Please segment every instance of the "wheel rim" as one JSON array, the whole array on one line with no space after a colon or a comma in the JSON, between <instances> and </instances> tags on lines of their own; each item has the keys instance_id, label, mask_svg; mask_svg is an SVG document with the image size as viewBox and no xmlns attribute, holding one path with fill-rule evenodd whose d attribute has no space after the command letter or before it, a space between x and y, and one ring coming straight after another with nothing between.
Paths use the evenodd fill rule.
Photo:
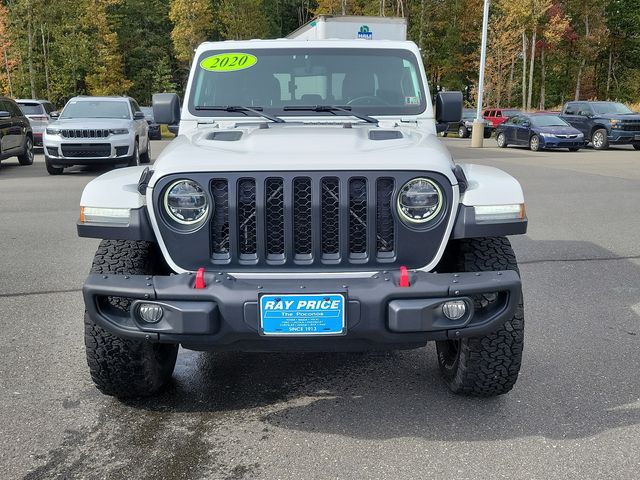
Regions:
<instances>
[{"instance_id":1,"label":"wheel rim","mask_svg":"<svg viewBox=\"0 0 640 480\"><path fill-rule=\"evenodd\" d=\"M500 133L497 140L499 146L502 147L504 144L504 134Z\"/></svg>"},{"instance_id":2,"label":"wheel rim","mask_svg":"<svg viewBox=\"0 0 640 480\"><path fill-rule=\"evenodd\" d=\"M33 145L31 139L28 138L27 141L27 158L28 158L30 162L32 162L34 157L33 150Z\"/></svg>"},{"instance_id":3,"label":"wheel rim","mask_svg":"<svg viewBox=\"0 0 640 480\"><path fill-rule=\"evenodd\" d=\"M135 146L134 153L135 163L136 165L140 165L140 159L139 148L137 144Z\"/></svg>"},{"instance_id":4,"label":"wheel rim","mask_svg":"<svg viewBox=\"0 0 640 480\"><path fill-rule=\"evenodd\" d=\"M464 130L467 130L463 127L462 126L459 130L458 135L459 133L459 137L464 138L465 136L466 131Z\"/></svg>"},{"instance_id":5,"label":"wheel rim","mask_svg":"<svg viewBox=\"0 0 640 480\"><path fill-rule=\"evenodd\" d=\"M601 132L596 132L593 137L593 143L595 147L601 147L603 143L603 136Z\"/></svg>"},{"instance_id":6,"label":"wheel rim","mask_svg":"<svg viewBox=\"0 0 640 480\"><path fill-rule=\"evenodd\" d=\"M531 150L538 150L539 146L539 140L537 136L533 136L531 139L530 144Z\"/></svg>"}]
</instances>

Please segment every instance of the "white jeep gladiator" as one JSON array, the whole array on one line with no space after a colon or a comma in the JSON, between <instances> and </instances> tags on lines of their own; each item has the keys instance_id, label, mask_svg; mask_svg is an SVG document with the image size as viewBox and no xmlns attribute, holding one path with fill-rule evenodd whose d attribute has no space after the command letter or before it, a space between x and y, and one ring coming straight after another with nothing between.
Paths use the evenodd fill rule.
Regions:
<instances>
[{"instance_id":1,"label":"white jeep gladiator","mask_svg":"<svg viewBox=\"0 0 640 480\"><path fill-rule=\"evenodd\" d=\"M515 256L506 236L526 233L523 191L514 177L488 166L455 164L436 133L461 117L462 97L457 91L437 94L435 113L418 47L409 41L324 40L308 41L283 39L203 43L196 51L182 107L176 94L154 94L154 113L157 123L179 125L180 135L163 151L151 167L133 167L106 173L88 184L82 196L78 235L102 239L84 287L87 356L92 378L102 392L120 397L150 395L169 383L179 347L207 351L351 351L418 348L434 340L442 376L452 392L488 397L508 392L516 381L521 363L524 329L521 283Z\"/></svg>"}]
</instances>

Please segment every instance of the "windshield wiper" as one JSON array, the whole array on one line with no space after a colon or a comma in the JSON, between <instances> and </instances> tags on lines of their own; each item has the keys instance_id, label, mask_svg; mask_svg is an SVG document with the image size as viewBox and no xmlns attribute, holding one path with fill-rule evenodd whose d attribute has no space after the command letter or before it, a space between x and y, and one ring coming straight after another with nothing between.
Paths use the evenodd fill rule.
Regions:
<instances>
[{"instance_id":1,"label":"windshield wiper","mask_svg":"<svg viewBox=\"0 0 640 480\"><path fill-rule=\"evenodd\" d=\"M337 112L347 113L349 115L369 123L378 124L378 120L372 117L362 114L356 113L351 111L351 106L322 105L308 106L294 106L286 106L282 109L285 111L304 111L327 112L337 115Z\"/></svg>"},{"instance_id":2,"label":"windshield wiper","mask_svg":"<svg viewBox=\"0 0 640 480\"><path fill-rule=\"evenodd\" d=\"M276 116L273 116L262 112L263 107L232 106L231 106L196 106L194 110L201 111L215 111L238 112L250 112L276 123L284 123L286 121Z\"/></svg>"}]
</instances>

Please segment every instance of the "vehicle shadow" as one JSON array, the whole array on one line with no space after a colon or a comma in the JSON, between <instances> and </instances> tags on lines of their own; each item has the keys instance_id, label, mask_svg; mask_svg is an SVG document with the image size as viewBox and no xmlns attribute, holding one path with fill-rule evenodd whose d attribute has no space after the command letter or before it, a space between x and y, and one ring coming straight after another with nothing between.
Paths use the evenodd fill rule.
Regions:
<instances>
[{"instance_id":1,"label":"vehicle shadow","mask_svg":"<svg viewBox=\"0 0 640 480\"><path fill-rule=\"evenodd\" d=\"M640 320L640 261L621 258L588 242L534 241L522 236L517 249L534 247L540 251L561 251L588 252L590 258L572 261L538 259L522 265L527 323L524 360L519 382L510 394L490 399L465 398L451 394L440 379L433 344L419 350L382 353L266 354L181 352L172 384L166 392L152 399L129 401L120 407L165 412L237 413L244 416L255 416L265 424L298 431L329 433L364 439L385 439L412 436L433 440L471 441L540 436L556 439L587 437L610 429L640 424Z\"/></svg>"}]
</instances>

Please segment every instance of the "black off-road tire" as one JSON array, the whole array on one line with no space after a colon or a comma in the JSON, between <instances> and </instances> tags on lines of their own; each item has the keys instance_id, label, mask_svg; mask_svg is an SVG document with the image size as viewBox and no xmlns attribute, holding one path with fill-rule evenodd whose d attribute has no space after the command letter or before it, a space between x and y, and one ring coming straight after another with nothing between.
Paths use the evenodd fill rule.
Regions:
<instances>
[{"instance_id":1,"label":"black off-road tire","mask_svg":"<svg viewBox=\"0 0 640 480\"><path fill-rule=\"evenodd\" d=\"M175 365L179 345L154 343L120 338L112 334L92 321L85 311L85 342L87 361L92 379L99 390L103 393L121 398L149 396L159 391L169 382ZM165 264L155 245L147 242L114 240L103 240L95 255L91 272L103 274L137 274L150 275L158 273L165 273ZM128 311L131 303L129 298L113 297L108 300L114 308Z\"/></svg>"},{"instance_id":2,"label":"black off-road tire","mask_svg":"<svg viewBox=\"0 0 640 480\"><path fill-rule=\"evenodd\" d=\"M438 362L441 373L447 385L454 393L480 397L490 397L507 393L512 389L517 380L521 364L524 342L524 313L522 298L513 318L504 323L498 330L484 336L436 342ZM441 263L437 268L438 272L466 272L512 270L519 271L515 255L507 238L502 237L465 239L451 242ZM474 296L474 306L476 310L488 308L497 300L497 293Z\"/></svg>"},{"instance_id":3,"label":"black off-road tire","mask_svg":"<svg viewBox=\"0 0 640 480\"><path fill-rule=\"evenodd\" d=\"M49 157L45 155L45 164L47 172L51 175L61 175L63 172L64 168L62 167L56 167L51 164L51 161Z\"/></svg>"},{"instance_id":4,"label":"black off-road tire","mask_svg":"<svg viewBox=\"0 0 640 480\"><path fill-rule=\"evenodd\" d=\"M580 150L580 148L578 147L571 147L567 149L571 152L576 152Z\"/></svg>"},{"instance_id":5,"label":"black off-road tire","mask_svg":"<svg viewBox=\"0 0 640 480\"><path fill-rule=\"evenodd\" d=\"M640 150L640 144L633 144L633 148L636 150Z\"/></svg>"}]
</instances>

